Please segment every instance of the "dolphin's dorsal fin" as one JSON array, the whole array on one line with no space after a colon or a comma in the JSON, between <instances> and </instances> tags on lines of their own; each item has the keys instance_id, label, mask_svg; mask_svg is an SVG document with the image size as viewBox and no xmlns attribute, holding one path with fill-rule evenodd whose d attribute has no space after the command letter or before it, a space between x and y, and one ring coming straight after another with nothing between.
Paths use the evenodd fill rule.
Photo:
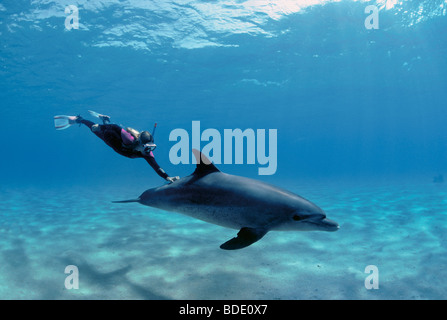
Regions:
<instances>
[{"instance_id":1,"label":"dolphin's dorsal fin","mask_svg":"<svg viewBox=\"0 0 447 320\"><path fill-rule=\"evenodd\" d=\"M192 149L194 155L196 159L196 163L197 163L196 169L193 174L202 176L215 172L220 172L220 170L202 153L198 150L196 149Z\"/></svg>"}]
</instances>

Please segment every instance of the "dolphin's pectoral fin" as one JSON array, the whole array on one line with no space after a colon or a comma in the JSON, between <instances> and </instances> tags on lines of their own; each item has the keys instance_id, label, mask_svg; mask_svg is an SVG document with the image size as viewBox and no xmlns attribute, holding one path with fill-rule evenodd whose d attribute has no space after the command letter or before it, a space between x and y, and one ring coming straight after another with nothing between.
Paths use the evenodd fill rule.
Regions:
<instances>
[{"instance_id":1,"label":"dolphin's pectoral fin","mask_svg":"<svg viewBox=\"0 0 447 320\"><path fill-rule=\"evenodd\" d=\"M226 242L220 246L221 249L228 250L232 250L241 249L250 245L261 239L269 230L244 227L238 232L237 236Z\"/></svg>"}]
</instances>

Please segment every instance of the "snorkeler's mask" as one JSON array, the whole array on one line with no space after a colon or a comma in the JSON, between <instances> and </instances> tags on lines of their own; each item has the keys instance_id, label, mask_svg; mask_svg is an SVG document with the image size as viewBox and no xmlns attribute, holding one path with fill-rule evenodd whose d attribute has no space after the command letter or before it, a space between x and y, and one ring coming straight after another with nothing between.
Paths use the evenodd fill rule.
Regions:
<instances>
[{"instance_id":1,"label":"snorkeler's mask","mask_svg":"<svg viewBox=\"0 0 447 320\"><path fill-rule=\"evenodd\" d=\"M155 150L156 146L156 144L154 143L147 143L143 145L142 144L143 151L145 154L149 154L151 152Z\"/></svg>"},{"instance_id":2,"label":"snorkeler's mask","mask_svg":"<svg viewBox=\"0 0 447 320\"><path fill-rule=\"evenodd\" d=\"M140 145L139 147L140 151L144 154L149 155L151 151L155 150L156 146L155 142L154 144L154 139L152 135L148 131L144 131L139 134L139 141Z\"/></svg>"}]
</instances>

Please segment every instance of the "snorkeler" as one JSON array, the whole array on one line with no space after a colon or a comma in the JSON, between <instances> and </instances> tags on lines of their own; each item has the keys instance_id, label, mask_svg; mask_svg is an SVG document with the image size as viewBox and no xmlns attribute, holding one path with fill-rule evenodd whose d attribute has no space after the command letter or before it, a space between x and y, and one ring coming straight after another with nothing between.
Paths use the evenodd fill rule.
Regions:
<instances>
[{"instance_id":1,"label":"snorkeler","mask_svg":"<svg viewBox=\"0 0 447 320\"><path fill-rule=\"evenodd\" d=\"M94 122L84 119L80 116L55 116L55 129L60 130L65 129L75 124L84 124L98 137L119 154L129 158L144 158L160 177L172 183L180 178L178 177L170 177L157 163L153 154L156 145L152 134L147 131L138 132L137 130L130 128L123 128L116 124L111 124L109 116L99 114L90 110L90 114L102 120L103 124L95 124ZM155 132L156 124L153 128Z\"/></svg>"}]
</instances>

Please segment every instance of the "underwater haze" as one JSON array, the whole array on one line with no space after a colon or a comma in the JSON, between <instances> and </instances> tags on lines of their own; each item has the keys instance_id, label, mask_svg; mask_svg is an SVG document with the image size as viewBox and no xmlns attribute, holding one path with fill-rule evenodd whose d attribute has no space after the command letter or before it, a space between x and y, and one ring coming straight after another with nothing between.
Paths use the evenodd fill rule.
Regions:
<instances>
[{"instance_id":1,"label":"underwater haze","mask_svg":"<svg viewBox=\"0 0 447 320\"><path fill-rule=\"evenodd\" d=\"M0 116L3 134L0 164L0 299L447 299L447 186L442 177L447 174L447 1L261 0L109 0L0 0ZM269 232L262 240L242 250L224 251L218 247L238 232L178 214L131 203L122 205L111 201L137 198L144 190L167 183L142 159L130 159L117 154L86 127L74 125L66 130L54 130L54 115L78 115L95 122L88 109L111 116L111 121L140 130L150 130L157 122L155 159L170 176L187 176L195 170L195 164L174 164L169 152L177 143L168 137L176 129L186 129L192 141L193 121L200 121L201 132L211 127L223 135L225 129L277 130L275 174L259 175L258 169L266 165L247 163L248 150L242 164L216 164L223 172L261 180L300 195L318 205L341 226L337 232ZM65 267L73 264L79 271L79 289L67 289ZM375 266L377 273L369 273L367 266ZM379 286L370 288L370 280Z\"/></svg>"}]
</instances>

